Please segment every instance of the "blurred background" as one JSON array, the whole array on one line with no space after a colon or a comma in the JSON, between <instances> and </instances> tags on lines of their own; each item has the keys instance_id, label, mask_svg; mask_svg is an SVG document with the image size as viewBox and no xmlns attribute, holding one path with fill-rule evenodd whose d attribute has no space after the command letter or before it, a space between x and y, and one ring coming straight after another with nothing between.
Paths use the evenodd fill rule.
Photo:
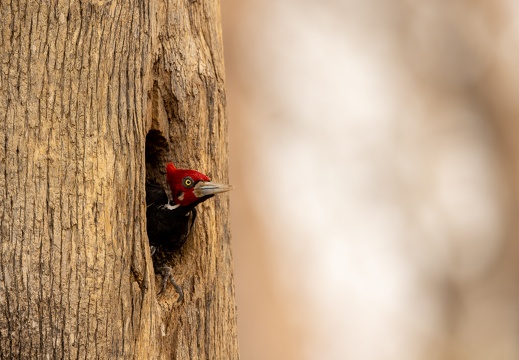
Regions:
<instances>
[{"instance_id":1,"label":"blurred background","mask_svg":"<svg viewBox=\"0 0 519 360\"><path fill-rule=\"evenodd\" d=\"M222 2L230 127L231 182L236 188L232 194L231 215L241 358L249 360L280 359L427 360L446 359L519 360L519 195L519 3L515 0L478 1L342 0L226 0Z\"/></svg>"}]
</instances>

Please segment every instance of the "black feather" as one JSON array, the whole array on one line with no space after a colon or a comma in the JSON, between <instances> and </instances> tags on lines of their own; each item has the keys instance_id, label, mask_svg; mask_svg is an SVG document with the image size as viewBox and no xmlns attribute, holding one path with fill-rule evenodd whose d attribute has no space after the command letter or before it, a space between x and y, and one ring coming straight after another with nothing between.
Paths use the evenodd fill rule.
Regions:
<instances>
[{"instance_id":1,"label":"black feather","mask_svg":"<svg viewBox=\"0 0 519 360\"><path fill-rule=\"evenodd\" d=\"M166 206L170 203L168 197L163 187L157 184L146 183L146 198L147 232L150 244L153 248L152 252L152 256L155 272L162 274L162 282L159 294L163 292L170 281L179 295L178 301L182 301L184 295L181 287L174 281L172 273L172 264L173 253L180 249L187 240L196 219L197 213L195 207L200 203L215 195L210 195L199 199L195 202L187 206L179 206L169 210Z\"/></svg>"},{"instance_id":2,"label":"black feather","mask_svg":"<svg viewBox=\"0 0 519 360\"><path fill-rule=\"evenodd\" d=\"M171 211L165 207L169 203L167 195L163 188L157 184L146 183L147 227L147 231L149 240L151 245L166 251L174 251L179 249L186 241L196 218L196 211L195 206L213 196L214 195L207 196L199 199L195 202L187 206L179 206Z\"/></svg>"}]
</instances>

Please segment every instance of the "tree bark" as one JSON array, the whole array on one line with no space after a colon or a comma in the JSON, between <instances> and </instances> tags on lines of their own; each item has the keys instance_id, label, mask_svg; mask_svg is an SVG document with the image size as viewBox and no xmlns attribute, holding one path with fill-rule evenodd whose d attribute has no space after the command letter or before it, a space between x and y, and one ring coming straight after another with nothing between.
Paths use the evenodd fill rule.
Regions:
<instances>
[{"instance_id":1,"label":"tree bark","mask_svg":"<svg viewBox=\"0 0 519 360\"><path fill-rule=\"evenodd\" d=\"M0 190L0 292L0 358L167 359L238 359L227 194L201 204L194 232L179 255L173 268L175 279L184 288L185 300L179 304L172 288L157 296L160 276L154 274L146 230L145 181L152 178L164 183L164 164L172 160L177 166L195 168L219 182L227 182L227 127L219 2L210 0L86 1L27 1L0 1Z\"/></svg>"}]
</instances>

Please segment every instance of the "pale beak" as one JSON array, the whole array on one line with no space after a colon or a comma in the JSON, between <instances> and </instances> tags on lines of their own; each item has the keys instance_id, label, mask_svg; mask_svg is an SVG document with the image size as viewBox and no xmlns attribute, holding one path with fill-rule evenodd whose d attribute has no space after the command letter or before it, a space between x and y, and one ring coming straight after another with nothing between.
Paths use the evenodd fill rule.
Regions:
<instances>
[{"instance_id":1,"label":"pale beak","mask_svg":"<svg viewBox=\"0 0 519 360\"><path fill-rule=\"evenodd\" d=\"M210 182L199 181L195 186L193 192L195 196L199 198L220 193L227 192L233 189L233 185L227 185Z\"/></svg>"}]
</instances>

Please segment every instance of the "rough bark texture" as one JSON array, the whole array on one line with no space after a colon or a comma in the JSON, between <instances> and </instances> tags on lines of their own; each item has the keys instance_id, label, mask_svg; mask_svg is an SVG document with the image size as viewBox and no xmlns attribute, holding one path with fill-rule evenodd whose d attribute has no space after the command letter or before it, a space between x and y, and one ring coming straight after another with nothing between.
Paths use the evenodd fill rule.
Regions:
<instances>
[{"instance_id":1,"label":"rough bark texture","mask_svg":"<svg viewBox=\"0 0 519 360\"><path fill-rule=\"evenodd\" d=\"M219 3L212 0L86 1L28 2L0 1L0 354L0 358L38 358L237 359L236 325L228 219L228 197L224 194L201 205L194 233L180 254L173 270L176 280L184 289L186 300L178 305L172 287L157 297L158 276L154 276L146 232L145 201L145 182L147 178L162 179L165 160L171 160L181 167L193 167L219 182L227 182L227 132Z\"/></svg>"}]
</instances>

